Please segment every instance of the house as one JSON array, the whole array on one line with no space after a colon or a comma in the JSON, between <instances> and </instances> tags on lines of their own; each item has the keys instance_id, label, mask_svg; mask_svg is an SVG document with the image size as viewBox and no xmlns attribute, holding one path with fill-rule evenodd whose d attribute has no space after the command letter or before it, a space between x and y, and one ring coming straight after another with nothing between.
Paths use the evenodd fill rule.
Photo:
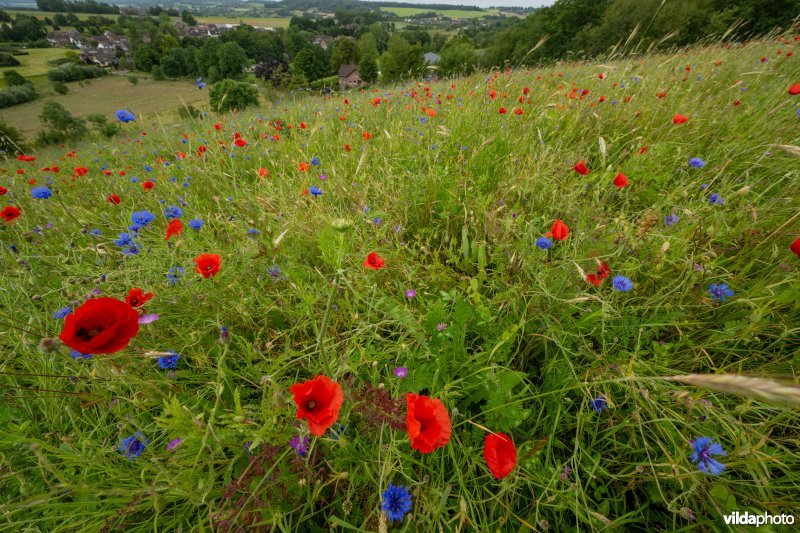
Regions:
<instances>
[{"instance_id":1,"label":"house","mask_svg":"<svg viewBox=\"0 0 800 533\"><path fill-rule=\"evenodd\" d=\"M70 30L68 31L52 31L47 34L47 40L52 46L61 48L70 46L74 46L79 48L83 47L82 38L82 34L76 30Z\"/></svg>"},{"instance_id":2,"label":"house","mask_svg":"<svg viewBox=\"0 0 800 533\"><path fill-rule=\"evenodd\" d=\"M432 52L427 52L424 54L424 58L425 64L437 64L440 60L441 59L439 55Z\"/></svg>"},{"instance_id":3,"label":"house","mask_svg":"<svg viewBox=\"0 0 800 533\"><path fill-rule=\"evenodd\" d=\"M101 49L121 50L123 52L127 53L129 50L129 40L124 36L115 34L109 31L105 31L104 33L96 38L97 43L96 48Z\"/></svg>"},{"instance_id":4,"label":"house","mask_svg":"<svg viewBox=\"0 0 800 533\"><path fill-rule=\"evenodd\" d=\"M359 88L367 85L367 83L361 80L357 65L341 65L338 73L340 90L345 90L355 88Z\"/></svg>"},{"instance_id":5,"label":"house","mask_svg":"<svg viewBox=\"0 0 800 533\"><path fill-rule=\"evenodd\" d=\"M314 44L320 46L323 50L327 50L330 45L335 41L334 37L326 35L321 35L314 38L312 42Z\"/></svg>"},{"instance_id":6,"label":"house","mask_svg":"<svg viewBox=\"0 0 800 533\"><path fill-rule=\"evenodd\" d=\"M224 30L237 26L235 25L226 25L210 24L196 24L198 25L185 27L180 33L182 37L196 37L200 38L207 37L218 37Z\"/></svg>"},{"instance_id":7,"label":"house","mask_svg":"<svg viewBox=\"0 0 800 533\"><path fill-rule=\"evenodd\" d=\"M119 63L115 50L108 48L92 48L84 50L80 57L85 63L97 65L103 67L117 67Z\"/></svg>"}]
</instances>

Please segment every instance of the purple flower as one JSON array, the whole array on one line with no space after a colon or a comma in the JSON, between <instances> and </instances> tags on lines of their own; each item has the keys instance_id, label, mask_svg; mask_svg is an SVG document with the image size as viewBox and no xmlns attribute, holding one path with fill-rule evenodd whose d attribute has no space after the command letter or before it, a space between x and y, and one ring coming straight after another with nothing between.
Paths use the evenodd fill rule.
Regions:
<instances>
[{"instance_id":1,"label":"purple flower","mask_svg":"<svg viewBox=\"0 0 800 533\"><path fill-rule=\"evenodd\" d=\"M150 324L156 321L160 318L159 315L155 314L148 314L140 316L138 322L141 326L142 325Z\"/></svg>"},{"instance_id":2,"label":"purple flower","mask_svg":"<svg viewBox=\"0 0 800 533\"><path fill-rule=\"evenodd\" d=\"M182 439L180 438L176 438L169 442L169 443L166 448L166 451L171 451L182 443Z\"/></svg>"},{"instance_id":3,"label":"purple flower","mask_svg":"<svg viewBox=\"0 0 800 533\"><path fill-rule=\"evenodd\" d=\"M413 299L416 295L416 290L414 289L408 289L404 291L404 293L407 299Z\"/></svg>"},{"instance_id":4,"label":"purple flower","mask_svg":"<svg viewBox=\"0 0 800 533\"><path fill-rule=\"evenodd\" d=\"M308 450L308 445L309 439L307 436L302 438L298 435L290 440L289 444L296 452L301 457L305 456Z\"/></svg>"},{"instance_id":5,"label":"purple flower","mask_svg":"<svg viewBox=\"0 0 800 533\"><path fill-rule=\"evenodd\" d=\"M674 214L670 214L670 215L665 216L664 221L667 226L673 226L677 224L680 220L678 216Z\"/></svg>"},{"instance_id":6,"label":"purple flower","mask_svg":"<svg viewBox=\"0 0 800 533\"><path fill-rule=\"evenodd\" d=\"M590 406L598 413L600 413L605 410L606 410L608 405L606 399L601 396L594 399L590 402Z\"/></svg>"},{"instance_id":7,"label":"purple flower","mask_svg":"<svg viewBox=\"0 0 800 533\"><path fill-rule=\"evenodd\" d=\"M702 158L696 157L692 157L694 158L690 158L689 163L693 168L702 168L705 166L705 162Z\"/></svg>"},{"instance_id":8,"label":"purple flower","mask_svg":"<svg viewBox=\"0 0 800 533\"><path fill-rule=\"evenodd\" d=\"M408 369L405 367L396 367L393 371L393 375L398 378L405 379L408 375Z\"/></svg>"},{"instance_id":9,"label":"purple flower","mask_svg":"<svg viewBox=\"0 0 800 533\"><path fill-rule=\"evenodd\" d=\"M442 332L447 328L447 324L445 323L439 323L437 326L438 331Z\"/></svg>"}]
</instances>

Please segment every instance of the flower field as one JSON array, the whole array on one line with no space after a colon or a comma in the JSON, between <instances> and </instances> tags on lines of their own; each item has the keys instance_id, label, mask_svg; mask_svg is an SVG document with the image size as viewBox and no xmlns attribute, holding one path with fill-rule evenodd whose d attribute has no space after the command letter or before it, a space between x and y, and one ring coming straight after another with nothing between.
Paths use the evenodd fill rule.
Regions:
<instances>
[{"instance_id":1,"label":"flower field","mask_svg":"<svg viewBox=\"0 0 800 533\"><path fill-rule=\"evenodd\" d=\"M535 70L497 70L460 78L326 96L294 94L249 110L176 123L138 114L135 102L117 114L125 133L113 139L30 152L4 160L0 181L0 240L4 267L0 285L0 384L0 523L5 531L490 531L725 530L723 516L733 512L796 513L800 472L797 367L800 362L800 63L800 39L787 35L742 45L714 45L602 63L563 63Z\"/></svg>"}]
</instances>

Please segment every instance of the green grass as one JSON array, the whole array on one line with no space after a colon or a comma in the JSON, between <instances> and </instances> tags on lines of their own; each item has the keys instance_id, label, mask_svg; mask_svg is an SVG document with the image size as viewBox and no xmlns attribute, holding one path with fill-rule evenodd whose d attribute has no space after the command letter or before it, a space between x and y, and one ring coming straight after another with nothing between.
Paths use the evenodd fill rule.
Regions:
<instances>
[{"instance_id":1,"label":"green grass","mask_svg":"<svg viewBox=\"0 0 800 533\"><path fill-rule=\"evenodd\" d=\"M439 10L420 8L392 7L381 7L382 11L393 13L401 17L408 17L422 13L435 12L451 18L462 19L482 18L488 16L500 15L499 9L467 10L451 9Z\"/></svg>"},{"instance_id":2,"label":"green grass","mask_svg":"<svg viewBox=\"0 0 800 533\"><path fill-rule=\"evenodd\" d=\"M55 67L48 63L49 61L65 57L67 50L62 48L33 48L23 50L29 53L26 55L15 55L14 57L20 62L20 66L6 67L0 67L0 77L6 70L14 70L26 78L36 76L46 75L47 71Z\"/></svg>"},{"instance_id":3,"label":"green grass","mask_svg":"<svg viewBox=\"0 0 800 533\"><path fill-rule=\"evenodd\" d=\"M20 219L0 225L4 269L0 285L3 402L0 406L0 522L8 531L190 531L266 528L276 531L381 530L380 494L390 482L410 487L414 513L396 531L728 531L721 516L733 511L797 513L799 412L727 384L724 392L661 379L691 373L773 376L796 387L800 328L800 261L788 248L800 233L797 197L800 175L797 156L774 145L800 145L798 99L786 92L800 77L797 54L787 59L772 40L729 49L713 46L633 59L498 73L490 84L485 73L430 85L416 83L327 97L288 95L242 112L187 122L139 116L118 138L39 149L34 163L6 160L0 184L11 191L2 200L23 209ZM53 311L79 305L92 293L121 298L136 286L156 294L143 308L161 318L143 327L127 349L84 361L72 360L66 347L48 354L36 349L42 337L58 336L64 324ZM317 374L328 375L343 387L342 436L311 437L306 457L297 456L288 441L309 431L296 416L290 386ZM450 442L429 455L413 451L403 425L407 391L441 399L453 423ZM494 480L482 458L485 429L513 436L519 463L506 479ZM688 460L693 437L710 436L727 451L721 476L707 476ZM114 242L142 209L158 215L136 238L139 254L126 257ZM138 430L150 440L142 456L128 461L115 447ZM195 273L193 259L203 252L221 255L221 272L206 280ZM165 242L165 206L181 206L184 233ZM560 218L571 233L545 252L535 245ZM727 302L712 301L706 289L713 283L727 283L735 293ZM155 358L169 349L182 354L175 372L160 369ZM49 183L54 197L35 201L28 180ZM585 280L605 261L612 273L598 288ZM386 267L375 272L361 265L373 250L385 258ZM612 277L624 274L635 284L629 293L613 290ZM620 190L611 183L621 171L632 185ZM580 159L592 170L586 177L571 170ZM590 403L601 396L609 407L597 414ZM218 342L222 325L230 330L230 345ZM166 277L179 266L186 272L173 284ZM236 131L248 142L243 148L231 146ZM406 380L392 376L396 366L408 367ZM673 125L675 113L689 115L687 124ZM689 166L692 156L706 160L703 169ZM573 84L590 94L570 99ZM303 193L313 185L323 189L319 198ZM193 218L205 221L199 231L187 227ZM85 176L70 176L78 165L90 169ZM111 193L122 197L117 207L105 201ZM663 219L672 213L681 219L671 227ZM298 170L317 156L321 166ZM121 101L138 112L136 98ZM527 86L529 101L517 103Z\"/></svg>"},{"instance_id":4,"label":"green grass","mask_svg":"<svg viewBox=\"0 0 800 533\"><path fill-rule=\"evenodd\" d=\"M101 113L112 119L117 109L126 108L138 114L151 115L173 110L186 104L204 103L208 101L208 93L197 89L194 83L186 80L176 81L157 81L147 77L138 76L140 81L137 85L132 85L125 76L107 76L101 79L96 79L79 82L68 83L69 91L66 95L58 95L53 92L50 83L41 79L41 87L37 85L37 89L42 96L33 101L0 110L0 118L15 126L31 138L42 129L38 118L46 100L52 99L62 104L73 114L83 118L94 113Z\"/></svg>"},{"instance_id":5,"label":"green grass","mask_svg":"<svg viewBox=\"0 0 800 533\"><path fill-rule=\"evenodd\" d=\"M196 17L197 21L203 23L235 24L242 23L255 27L265 27L286 28L289 26L290 18L280 17L236 17L214 16Z\"/></svg>"}]
</instances>

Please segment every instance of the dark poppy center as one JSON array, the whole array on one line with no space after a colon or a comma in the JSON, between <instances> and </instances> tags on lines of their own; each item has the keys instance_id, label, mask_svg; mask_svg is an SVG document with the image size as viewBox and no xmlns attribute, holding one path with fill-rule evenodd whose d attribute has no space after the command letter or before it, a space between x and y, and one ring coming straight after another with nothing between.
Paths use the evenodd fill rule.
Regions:
<instances>
[{"instance_id":1,"label":"dark poppy center","mask_svg":"<svg viewBox=\"0 0 800 533\"><path fill-rule=\"evenodd\" d=\"M85 341L91 341L95 337L101 332L102 332L102 328L94 328L92 329L80 328L76 334L77 337Z\"/></svg>"},{"instance_id":2,"label":"dark poppy center","mask_svg":"<svg viewBox=\"0 0 800 533\"><path fill-rule=\"evenodd\" d=\"M130 304L131 306L135 307L139 305L139 301L138 298L132 298Z\"/></svg>"},{"instance_id":3,"label":"dark poppy center","mask_svg":"<svg viewBox=\"0 0 800 533\"><path fill-rule=\"evenodd\" d=\"M312 401L308 401L306 405L307 410L313 410L316 406L316 404L314 400L310 400Z\"/></svg>"}]
</instances>

